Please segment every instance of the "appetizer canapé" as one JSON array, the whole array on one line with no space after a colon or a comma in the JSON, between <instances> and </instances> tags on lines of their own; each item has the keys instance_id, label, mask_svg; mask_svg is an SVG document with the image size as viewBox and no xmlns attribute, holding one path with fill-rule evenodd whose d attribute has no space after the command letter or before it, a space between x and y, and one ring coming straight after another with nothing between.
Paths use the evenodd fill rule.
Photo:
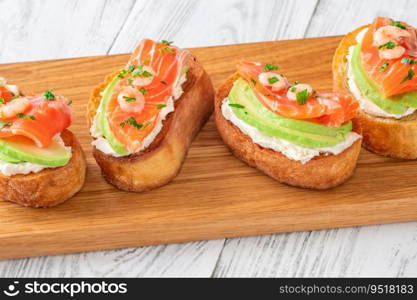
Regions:
<instances>
[{"instance_id":1,"label":"appetizer canap\u00e9","mask_svg":"<svg viewBox=\"0 0 417 300\"><path fill-rule=\"evenodd\" d=\"M295 186L318 189L326 189L340 184L353 174L360 147L361 137L351 120L355 117L357 103L348 95L341 93L326 93L316 92L310 85L297 82L290 84L286 77L280 73L276 65L242 61L237 64L237 72L222 85L217 94L215 104L215 120L220 134L235 156L280 181Z\"/></svg>"},{"instance_id":2,"label":"appetizer canap\u00e9","mask_svg":"<svg viewBox=\"0 0 417 300\"><path fill-rule=\"evenodd\" d=\"M94 155L106 179L120 189L131 191L145 191L166 184L176 176L180 168L193 139L212 112L214 91L208 75L190 52L174 46L168 41L156 42L145 38L137 47L132 54L126 66L121 70L110 76L94 90L90 98L88 113L91 134L93 138Z\"/></svg>"}]
</instances>

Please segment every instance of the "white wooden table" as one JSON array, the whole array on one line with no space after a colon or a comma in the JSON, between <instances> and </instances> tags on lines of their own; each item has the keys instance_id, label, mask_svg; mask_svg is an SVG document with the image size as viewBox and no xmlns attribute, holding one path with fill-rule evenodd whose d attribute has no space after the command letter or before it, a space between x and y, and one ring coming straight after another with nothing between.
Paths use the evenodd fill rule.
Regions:
<instances>
[{"instance_id":1,"label":"white wooden table","mask_svg":"<svg viewBox=\"0 0 417 300\"><path fill-rule=\"evenodd\" d=\"M358 26L370 22L377 14L407 21L416 26L417 1L364 0L317 0L278 1L268 0L212 0L208 1L176 0L107 0L0 0L0 63L120 53L129 53L142 37L171 40L183 47L190 47L343 34ZM96 276L169 277L255 277L329 276L333 277L356 276L417 276L417 222L410 223L305 232L219 240L87 253L12 260L0 262L0 277Z\"/></svg>"}]
</instances>

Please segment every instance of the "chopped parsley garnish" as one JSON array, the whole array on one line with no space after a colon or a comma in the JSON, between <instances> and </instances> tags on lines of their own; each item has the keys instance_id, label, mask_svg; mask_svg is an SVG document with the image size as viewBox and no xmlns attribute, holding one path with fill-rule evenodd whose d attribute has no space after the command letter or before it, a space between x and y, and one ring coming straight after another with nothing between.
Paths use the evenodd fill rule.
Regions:
<instances>
[{"instance_id":1,"label":"chopped parsley garnish","mask_svg":"<svg viewBox=\"0 0 417 300\"><path fill-rule=\"evenodd\" d=\"M140 129L144 126L142 124L138 123L137 122L135 118L133 117L131 117L129 118L124 121L120 123L120 125L122 128L127 124L129 124L133 126L138 129Z\"/></svg>"},{"instance_id":2,"label":"chopped parsley garnish","mask_svg":"<svg viewBox=\"0 0 417 300\"><path fill-rule=\"evenodd\" d=\"M239 108L244 108L246 107L240 104L230 103L229 104L230 107Z\"/></svg>"},{"instance_id":3,"label":"chopped parsley garnish","mask_svg":"<svg viewBox=\"0 0 417 300\"><path fill-rule=\"evenodd\" d=\"M127 72L131 72L130 73L134 71L136 67L137 66L132 66L134 65L130 66L127 70Z\"/></svg>"},{"instance_id":4,"label":"chopped parsley garnish","mask_svg":"<svg viewBox=\"0 0 417 300\"><path fill-rule=\"evenodd\" d=\"M35 116L31 115L27 115L23 113L19 113L15 116L22 119L25 119L36 120Z\"/></svg>"},{"instance_id":5,"label":"chopped parsley garnish","mask_svg":"<svg viewBox=\"0 0 417 300\"><path fill-rule=\"evenodd\" d=\"M278 70L278 66L273 65L268 63L266 63L264 67L266 71L269 71Z\"/></svg>"},{"instance_id":6,"label":"chopped parsley garnish","mask_svg":"<svg viewBox=\"0 0 417 300\"><path fill-rule=\"evenodd\" d=\"M299 105L304 105L307 101L308 97L309 99L310 94L307 89L304 89L303 91L296 93L296 100Z\"/></svg>"},{"instance_id":7,"label":"chopped parsley garnish","mask_svg":"<svg viewBox=\"0 0 417 300\"><path fill-rule=\"evenodd\" d=\"M128 78L128 83L131 84L132 84L133 80L134 79Z\"/></svg>"},{"instance_id":8,"label":"chopped parsley garnish","mask_svg":"<svg viewBox=\"0 0 417 300\"><path fill-rule=\"evenodd\" d=\"M397 46L394 42L390 41L386 42L386 43L379 46L378 45L378 49L384 48L391 49L395 48Z\"/></svg>"},{"instance_id":9,"label":"chopped parsley garnish","mask_svg":"<svg viewBox=\"0 0 417 300\"><path fill-rule=\"evenodd\" d=\"M257 81L255 79L251 78L250 79L253 85L256 85Z\"/></svg>"},{"instance_id":10,"label":"chopped parsley garnish","mask_svg":"<svg viewBox=\"0 0 417 300\"><path fill-rule=\"evenodd\" d=\"M71 105L73 102L74 101L70 100L67 102L67 105Z\"/></svg>"},{"instance_id":11,"label":"chopped parsley garnish","mask_svg":"<svg viewBox=\"0 0 417 300\"><path fill-rule=\"evenodd\" d=\"M403 83L404 82L412 79L414 75L414 73L413 69L410 68L408 71L407 76L402 79L401 83Z\"/></svg>"},{"instance_id":12,"label":"chopped parsley garnish","mask_svg":"<svg viewBox=\"0 0 417 300\"><path fill-rule=\"evenodd\" d=\"M412 58L405 57L401 59L401 63L404 64L409 64L409 65L413 64L417 64L417 60L412 59Z\"/></svg>"},{"instance_id":13,"label":"chopped parsley garnish","mask_svg":"<svg viewBox=\"0 0 417 300\"><path fill-rule=\"evenodd\" d=\"M142 76L147 77L152 77L153 75L153 74L145 70L144 72L143 70Z\"/></svg>"},{"instance_id":14,"label":"chopped parsley garnish","mask_svg":"<svg viewBox=\"0 0 417 300\"><path fill-rule=\"evenodd\" d=\"M161 43L164 44L168 45L168 46L172 44L174 42L172 41L162 40Z\"/></svg>"},{"instance_id":15,"label":"chopped parsley garnish","mask_svg":"<svg viewBox=\"0 0 417 300\"><path fill-rule=\"evenodd\" d=\"M126 102L135 102L136 100L136 98L132 97L125 96L123 97Z\"/></svg>"},{"instance_id":16,"label":"chopped parsley garnish","mask_svg":"<svg viewBox=\"0 0 417 300\"><path fill-rule=\"evenodd\" d=\"M45 91L43 95L45 99L50 100L55 100L56 97L55 96L53 92L49 89Z\"/></svg>"},{"instance_id":17,"label":"chopped parsley garnish","mask_svg":"<svg viewBox=\"0 0 417 300\"><path fill-rule=\"evenodd\" d=\"M380 66L379 71L385 71L389 64L390 63L386 62Z\"/></svg>"},{"instance_id":18,"label":"chopped parsley garnish","mask_svg":"<svg viewBox=\"0 0 417 300\"><path fill-rule=\"evenodd\" d=\"M5 102L4 98L1 98L0 96L0 104L4 104Z\"/></svg>"},{"instance_id":19,"label":"chopped parsley garnish","mask_svg":"<svg viewBox=\"0 0 417 300\"><path fill-rule=\"evenodd\" d=\"M144 95L146 95L147 91L144 87L142 87L138 90Z\"/></svg>"},{"instance_id":20,"label":"chopped parsley garnish","mask_svg":"<svg viewBox=\"0 0 417 300\"><path fill-rule=\"evenodd\" d=\"M166 104L160 104L156 106L158 107L157 108L158 110L163 108L167 106Z\"/></svg>"},{"instance_id":21,"label":"chopped parsley garnish","mask_svg":"<svg viewBox=\"0 0 417 300\"><path fill-rule=\"evenodd\" d=\"M391 21L390 25L398 27L405 30L406 28L404 25L397 21L391 20Z\"/></svg>"},{"instance_id":22,"label":"chopped parsley garnish","mask_svg":"<svg viewBox=\"0 0 417 300\"><path fill-rule=\"evenodd\" d=\"M176 53L175 52L172 48L168 47L166 47L166 51L172 54Z\"/></svg>"},{"instance_id":23,"label":"chopped parsley garnish","mask_svg":"<svg viewBox=\"0 0 417 300\"><path fill-rule=\"evenodd\" d=\"M295 92L296 91L296 87L291 87L290 90L290 92Z\"/></svg>"},{"instance_id":24,"label":"chopped parsley garnish","mask_svg":"<svg viewBox=\"0 0 417 300\"><path fill-rule=\"evenodd\" d=\"M6 126L11 126L12 124L12 122L10 122L0 121L0 130L4 128Z\"/></svg>"},{"instance_id":25,"label":"chopped parsley garnish","mask_svg":"<svg viewBox=\"0 0 417 300\"><path fill-rule=\"evenodd\" d=\"M279 80L275 75L274 77L268 78L268 80L269 84L273 84L279 81Z\"/></svg>"},{"instance_id":26,"label":"chopped parsley garnish","mask_svg":"<svg viewBox=\"0 0 417 300\"><path fill-rule=\"evenodd\" d=\"M144 58L143 61L144 65L145 64L151 60L148 58Z\"/></svg>"}]
</instances>

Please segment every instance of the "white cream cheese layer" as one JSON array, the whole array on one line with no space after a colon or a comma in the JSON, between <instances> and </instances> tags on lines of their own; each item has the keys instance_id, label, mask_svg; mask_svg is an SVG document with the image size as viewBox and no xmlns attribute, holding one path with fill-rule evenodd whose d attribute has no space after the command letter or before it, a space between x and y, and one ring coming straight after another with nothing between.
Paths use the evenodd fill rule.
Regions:
<instances>
[{"instance_id":1,"label":"white cream cheese layer","mask_svg":"<svg viewBox=\"0 0 417 300\"><path fill-rule=\"evenodd\" d=\"M386 112L374 103L361 93L354 79L353 73L350 66L351 62L352 54L355 46L349 47L349 51L347 56L348 66L347 70L348 82L349 89L350 91L358 101L361 109L368 114L373 116L380 117L389 117L399 119L405 116L412 114L417 109L409 107L404 114L398 115L391 114ZM357 34L356 39L357 43L361 43L365 34L369 28L365 28Z\"/></svg>"},{"instance_id":2,"label":"white cream cheese layer","mask_svg":"<svg viewBox=\"0 0 417 300\"><path fill-rule=\"evenodd\" d=\"M230 106L227 98L224 98L222 105L222 113L225 119L229 120L245 134L251 138L253 142L265 148L271 149L275 151L283 154L291 160L300 161L303 165L316 156L323 154L332 154L336 155L339 154L349 147L362 136L354 132L349 133L344 141L332 147L316 148L309 148L297 145L285 140L267 135L261 132L256 128L248 124L236 116Z\"/></svg>"},{"instance_id":3,"label":"white cream cheese layer","mask_svg":"<svg viewBox=\"0 0 417 300\"><path fill-rule=\"evenodd\" d=\"M55 167L41 165L28 162L18 163L11 163L0 160L0 173L5 176L11 176L19 174L23 174L25 175L31 173L37 173L47 168L57 168ZM64 142L59 134L53 138L56 142L64 146ZM71 153L71 147L65 147L70 153Z\"/></svg>"},{"instance_id":4,"label":"white cream cheese layer","mask_svg":"<svg viewBox=\"0 0 417 300\"><path fill-rule=\"evenodd\" d=\"M153 129L145 138L142 143L141 148L135 152L139 152L145 149L151 144L162 129L163 125L163 121L167 118L168 114L174 111L175 107L174 105L174 101L180 98L183 93L182 85L187 81L186 74L186 73L180 76L174 87L173 94L167 101L166 106L160 110L159 114L159 118L157 123ZM92 125L90 129L91 135L96 139L91 143L95 148L106 154L111 155L115 157L119 157L123 156L116 153L112 148L108 141L104 138L102 133L99 129L97 125L97 119L98 115L96 114Z\"/></svg>"}]
</instances>

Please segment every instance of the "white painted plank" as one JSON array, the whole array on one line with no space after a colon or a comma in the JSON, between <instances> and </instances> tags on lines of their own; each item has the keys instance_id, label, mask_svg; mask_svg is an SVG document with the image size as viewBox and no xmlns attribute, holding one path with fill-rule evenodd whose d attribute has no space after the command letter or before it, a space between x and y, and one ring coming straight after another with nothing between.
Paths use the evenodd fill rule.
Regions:
<instances>
[{"instance_id":1,"label":"white painted plank","mask_svg":"<svg viewBox=\"0 0 417 300\"><path fill-rule=\"evenodd\" d=\"M342 35L347 33L362 25L369 24L376 16L384 16L399 20L405 21L417 27L416 13L417 9L417 2L412 0L365 0L340 0L336 1L328 0L321 0L318 5L311 23L306 34L307 37L335 35Z\"/></svg>"},{"instance_id":2,"label":"white painted plank","mask_svg":"<svg viewBox=\"0 0 417 300\"><path fill-rule=\"evenodd\" d=\"M327 230L263 236L227 240L214 274L215 277L367 277L417 277L417 226L413 223L398 224Z\"/></svg>"},{"instance_id":3,"label":"white painted plank","mask_svg":"<svg viewBox=\"0 0 417 300\"><path fill-rule=\"evenodd\" d=\"M185 1L169 0L148 1L144 0L137 2L110 52L111 53L121 53L131 51L142 38L146 37L158 40L164 39L172 40L181 47L193 47L283 39L302 38L305 32L317 1L292 0L278 1L238 0Z\"/></svg>"},{"instance_id":4,"label":"white painted plank","mask_svg":"<svg viewBox=\"0 0 417 300\"><path fill-rule=\"evenodd\" d=\"M0 277L106 277L210 277L213 271L225 240L213 240L206 242L198 242L126 249L67 255L52 256L4 261L0 262Z\"/></svg>"},{"instance_id":5,"label":"white painted plank","mask_svg":"<svg viewBox=\"0 0 417 300\"><path fill-rule=\"evenodd\" d=\"M25 0L1 0L0 5L1 16L0 21L0 63L35 60L106 54L126 19L134 2L133 0L118 1L114 0L109 1L93 0L86 1L80 0L75 1L67 0L45 0L41 1Z\"/></svg>"},{"instance_id":6,"label":"white painted plank","mask_svg":"<svg viewBox=\"0 0 417 300\"><path fill-rule=\"evenodd\" d=\"M256 1L252 0L208 1L124 1L2 0L0 4L0 12L8 11L0 19L0 62L8 62L112 53L129 52L141 38L169 39L184 47L212 45L341 34L370 21L376 15L387 15L417 25L414 19L416 5L413 1L366 0L320 1L315 9L317 1ZM217 276L416 276L417 264L417 223L401 224L275 235L228 240L213 275ZM224 240L130 249L6 261L0 262L0 276L189 276L210 276L222 247Z\"/></svg>"}]
</instances>

